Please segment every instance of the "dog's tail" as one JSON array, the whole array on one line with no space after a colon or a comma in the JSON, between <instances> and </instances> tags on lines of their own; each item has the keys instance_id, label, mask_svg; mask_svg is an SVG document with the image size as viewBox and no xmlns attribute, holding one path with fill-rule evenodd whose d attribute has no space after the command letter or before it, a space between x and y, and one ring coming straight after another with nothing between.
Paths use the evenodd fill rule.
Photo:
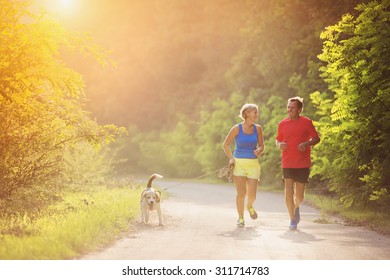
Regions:
<instances>
[{"instance_id":1,"label":"dog's tail","mask_svg":"<svg viewBox=\"0 0 390 280\"><path fill-rule=\"evenodd\" d=\"M156 178L160 179L164 177L163 176L159 174L153 174L149 179L147 184L147 188L151 188L152 186L152 181Z\"/></svg>"}]
</instances>

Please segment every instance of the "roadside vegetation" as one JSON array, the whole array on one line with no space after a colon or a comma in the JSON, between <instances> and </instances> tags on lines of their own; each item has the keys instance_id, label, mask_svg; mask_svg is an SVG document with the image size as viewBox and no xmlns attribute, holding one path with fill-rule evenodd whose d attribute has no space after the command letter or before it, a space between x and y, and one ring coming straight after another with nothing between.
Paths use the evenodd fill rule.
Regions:
<instances>
[{"instance_id":1,"label":"roadside vegetation","mask_svg":"<svg viewBox=\"0 0 390 280\"><path fill-rule=\"evenodd\" d=\"M0 259L62 259L73 258L94 245L103 244L111 240L128 226L127 222L136 214L131 210L138 199L134 198L134 191L104 187L113 171L113 150L107 145L118 136L126 133L126 129L111 125L98 125L82 107L86 99L84 80L81 75L67 66L61 55L61 50L79 51L82 55L90 56L103 65L109 64L110 60L106 51L94 44L86 37L68 32L46 13L35 14L29 9L30 1L18 1L0 0L0 194Z\"/></svg>"},{"instance_id":2,"label":"roadside vegetation","mask_svg":"<svg viewBox=\"0 0 390 280\"><path fill-rule=\"evenodd\" d=\"M375 210L362 206L354 206L346 208L340 201L340 200L336 194L329 193L326 187L322 188L312 188L309 186L306 191L304 203L316 208L321 212L321 216L315 222L324 224L337 222L341 222L346 225L355 226L361 226L373 230L378 233L385 235L390 235L390 214L382 211ZM277 187L270 185L260 186L260 190L268 192L283 192L283 187L279 186Z\"/></svg>"},{"instance_id":3,"label":"roadside vegetation","mask_svg":"<svg viewBox=\"0 0 390 280\"><path fill-rule=\"evenodd\" d=\"M4 214L0 215L0 259L19 260L43 260L74 259L86 253L97 249L112 242L130 229L130 222L138 215L140 190L128 185L120 187L108 187L97 186L93 191L69 193L63 196L61 201L50 206L43 210L35 212L15 213Z\"/></svg>"},{"instance_id":4,"label":"roadside vegetation","mask_svg":"<svg viewBox=\"0 0 390 280\"><path fill-rule=\"evenodd\" d=\"M310 188L306 193L305 198L306 196L305 202L321 211L321 217L317 220L315 222L327 224L325 223L341 222L346 225L355 226L361 226L373 230L378 233L385 235L390 235L390 213L379 211L360 206L355 206L347 208L341 204L337 196L328 194L322 194L321 191L310 191Z\"/></svg>"}]
</instances>

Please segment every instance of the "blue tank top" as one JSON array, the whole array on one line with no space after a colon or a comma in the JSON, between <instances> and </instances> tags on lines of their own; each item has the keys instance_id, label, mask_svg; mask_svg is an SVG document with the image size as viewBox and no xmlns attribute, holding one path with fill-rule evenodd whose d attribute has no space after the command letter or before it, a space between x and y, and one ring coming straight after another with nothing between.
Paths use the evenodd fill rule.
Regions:
<instances>
[{"instance_id":1,"label":"blue tank top","mask_svg":"<svg viewBox=\"0 0 390 280\"><path fill-rule=\"evenodd\" d=\"M258 135L257 130L255 124L253 124L253 126L254 130L252 134L245 134L242 127L242 124L239 124L239 132L235 139L235 150L233 156L236 158L247 158L252 159L257 158L255 154L252 152L256 149L258 142Z\"/></svg>"}]
</instances>

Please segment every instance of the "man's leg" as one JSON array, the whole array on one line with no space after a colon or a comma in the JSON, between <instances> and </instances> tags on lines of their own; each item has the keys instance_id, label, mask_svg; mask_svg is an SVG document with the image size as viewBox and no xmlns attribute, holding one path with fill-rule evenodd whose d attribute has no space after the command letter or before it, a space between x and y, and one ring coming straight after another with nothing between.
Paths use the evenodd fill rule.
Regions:
<instances>
[{"instance_id":1,"label":"man's leg","mask_svg":"<svg viewBox=\"0 0 390 280\"><path fill-rule=\"evenodd\" d=\"M294 215L294 219L297 224L300 222L300 211L299 206L304 199L305 189L305 183L296 182L295 185L295 200Z\"/></svg>"},{"instance_id":2,"label":"man's leg","mask_svg":"<svg viewBox=\"0 0 390 280\"><path fill-rule=\"evenodd\" d=\"M295 205L294 200L294 180L289 178L285 178L284 180L285 190L285 201L286 205L290 218L290 220L293 220L294 218Z\"/></svg>"},{"instance_id":3,"label":"man's leg","mask_svg":"<svg viewBox=\"0 0 390 280\"><path fill-rule=\"evenodd\" d=\"M295 195L295 209L298 208L301 203L304 199L305 192L305 188L306 184L304 183L296 182Z\"/></svg>"}]
</instances>

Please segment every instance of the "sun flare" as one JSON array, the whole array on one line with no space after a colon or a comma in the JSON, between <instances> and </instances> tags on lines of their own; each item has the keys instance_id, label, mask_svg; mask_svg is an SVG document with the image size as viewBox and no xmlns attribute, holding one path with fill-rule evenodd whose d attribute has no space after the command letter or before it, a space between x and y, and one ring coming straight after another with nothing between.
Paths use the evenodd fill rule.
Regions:
<instances>
[{"instance_id":1,"label":"sun flare","mask_svg":"<svg viewBox=\"0 0 390 280\"><path fill-rule=\"evenodd\" d=\"M75 17L79 15L80 9L80 1L76 0L35 0L39 3L46 9L50 12L58 18L56 19L66 19L70 20L70 18L75 19Z\"/></svg>"},{"instance_id":2,"label":"sun flare","mask_svg":"<svg viewBox=\"0 0 390 280\"><path fill-rule=\"evenodd\" d=\"M72 0L59 0L61 5L61 6L66 7L70 7L72 6L74 1Z\"/></svg>"}]
</instances>

